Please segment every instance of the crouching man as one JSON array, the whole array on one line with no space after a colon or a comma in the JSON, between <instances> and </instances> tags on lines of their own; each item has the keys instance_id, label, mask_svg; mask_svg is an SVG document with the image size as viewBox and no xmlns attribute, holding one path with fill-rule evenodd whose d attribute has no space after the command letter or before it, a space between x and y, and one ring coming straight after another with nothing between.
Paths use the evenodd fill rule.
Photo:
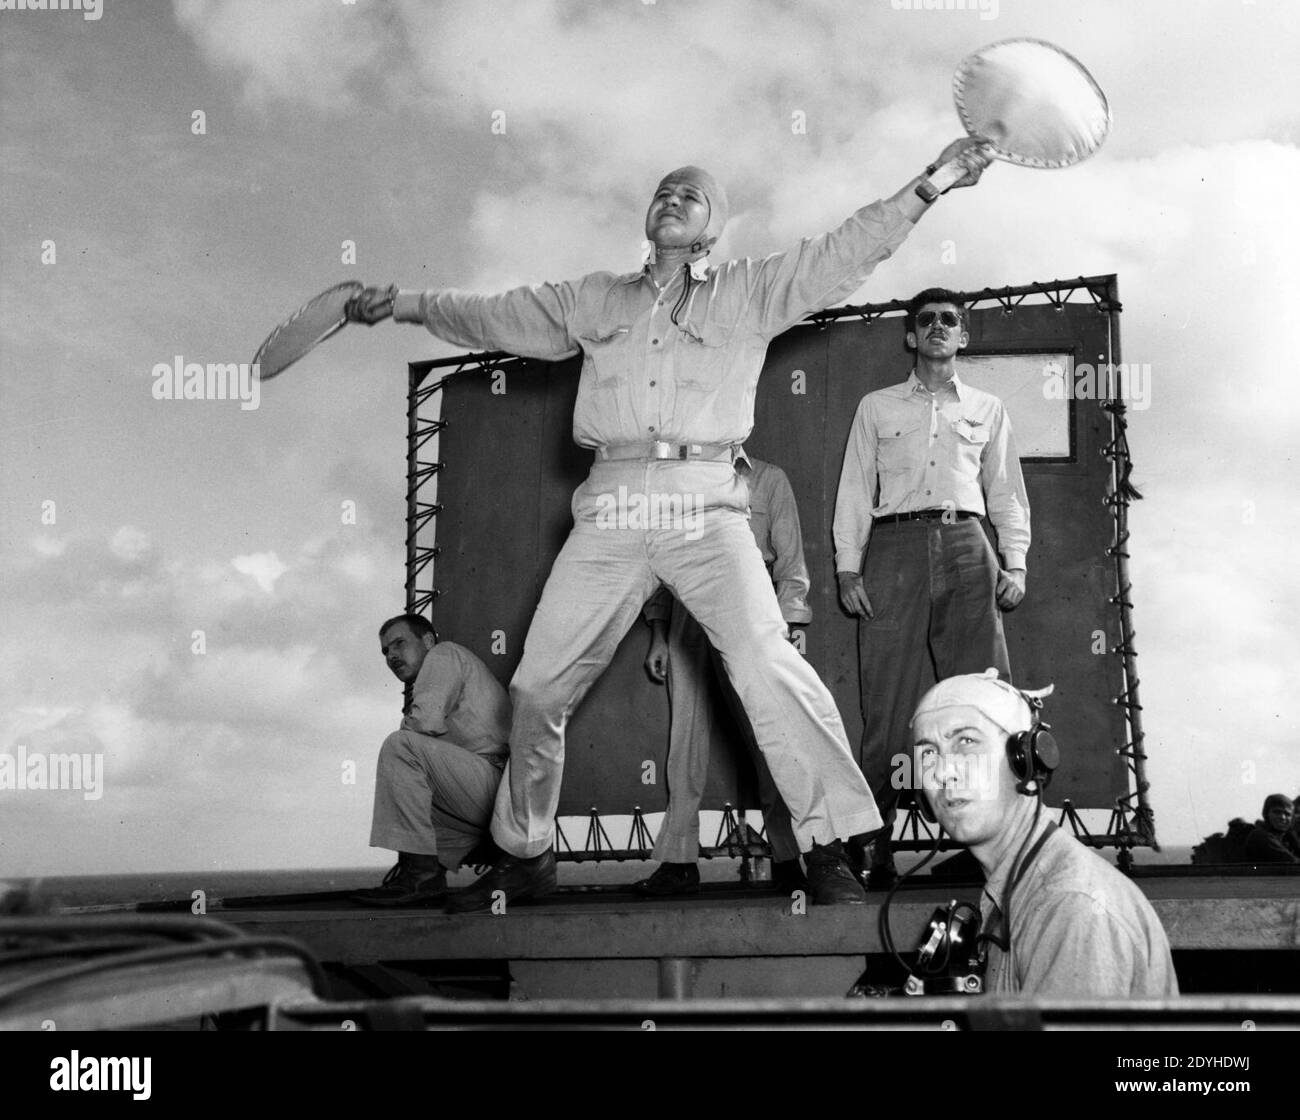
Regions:
<instances>
[{"instance_id":1,"label":"crouching man","mask_svg":"<svg viewBox=\"0 0 1300 1120\"><path fill-rule=\"evenodd\" d=\"M1037 699L999 680L994 669L984 673L949 677L925 693L911 720L917 772L938 823L956 841L968 847L985 872L986 883L981 902L982 935L988 946L985 992L1042 997L1165 997L1179 994L1167 937L1150 903L1130 880L1047 818L1040 807L1040 786L1055 764L1055 744L1035 735Z\"/></svg>"},{"instance_id":2,"label":"crouching man","mask_svg":"<svg viewBox=\"0 0 1300 1120\"><path fill-rule=\"evenodd\" d=\"M440 903L447 894L446 871L457 869L472 849L485 841L507 756L511 709L506 691L477 656L453 642L437 642L431 623L420 615L403 614L387 621L380 629L381 652L394 675L405 684L413 684L413 699L399 729L387 737L379 753L370 845L398 851L398 862L379 887L353 896L356 902L372 906L414 906ZM484 852L483 862L490 862L495 852Z\"/></svg>"}]
</instances>

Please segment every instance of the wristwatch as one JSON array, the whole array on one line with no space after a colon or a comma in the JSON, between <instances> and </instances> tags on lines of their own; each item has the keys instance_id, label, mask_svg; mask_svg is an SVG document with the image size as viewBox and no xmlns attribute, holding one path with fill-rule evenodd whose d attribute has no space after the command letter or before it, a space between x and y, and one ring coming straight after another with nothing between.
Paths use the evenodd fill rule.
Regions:
<instances>
[{"instance_id":1,"label":"wristwatch","mask_svg":"<svg viewBox=\"0 0 1300 1120\"><path fill-rule=\"evenodd\" d=\"M972 167L959 156L941 165L929 165L926 170L926 177L915 189L915 193L924 201L928 203L933 202L940 194L944 194L972 174Z\"/></svg>"},{"instance_id":2,"label":"wristwatch","mask_svg":"<svg viewBox=\"0 0 1300 1120\"><path fill-rule=\"evenodd\" d=\"M935 164L929 164L925 170L925 179L916 186L914 193L928 204L936 200L944 191L939 190L931 181L939 166Z\"/></svg>"}]
</instances>

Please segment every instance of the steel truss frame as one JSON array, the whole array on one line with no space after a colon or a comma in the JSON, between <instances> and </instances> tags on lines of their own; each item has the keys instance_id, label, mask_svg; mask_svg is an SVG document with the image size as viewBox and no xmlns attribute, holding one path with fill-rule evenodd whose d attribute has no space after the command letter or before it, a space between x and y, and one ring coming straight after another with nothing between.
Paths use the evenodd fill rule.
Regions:
<instances>
[{"instance_id":1,"label":"steel truss frame","mask_svg":"<svg viewBox=\"0 0 1300 1120\"><path fill-rule=\"evenodd\" d=\"M1101 450L1112 468L1104 499L1113 519L1113 538L1105 553L1114 563L1115 593L1108 600L1117 612L1120 641L1108 651L1122 660L1123 690L1112 701L1124 710L1128 736L1117 752L1124 759L1130 779L1130 791L1116 798L1105 832L1091 834L1068 799L1061 808L1059 824L1089 846L1118 848L1120 866L1131 867L1134 847L1159 849L1150 802L1131 595L1128 507L1142 496L1130 482L1133 466L1127 440L1127 407L1119 351L1118 321L1122 307L1114 274L962 292L970 309L997 307L1010 316L1022 305L1047 304L1062 312L1067 303L1087 303L1107 318L1109 393L1098 402L1109 418L1109 439ZM408 367L405 603L408 612L430 614L439 591L435 584L436 521L443 504L423 494L444 467L439 455L439 433L455 421L441 416L441 393L451 381L528 367L532 362L503 352L483 352L412 363ZM633 811L630 831L622 848L614 844L595 805L587 816L583 846L573 848L558 817L555 844L558 858L570 860L648 859L655 840L639 806ZM742 858L742 878L752 874L751 860L771 854L766 838L745 822L744 811L727 804L713 846L700 848L704 857ZM897 300L881 303L843 306L814 313L804 321L822 328L845 319L872 322L884 316L906 313L906 301ZM934 832L916 807L910 808L895 833L895 849L924 850L934 845Z\"/></svg>"}]
</instances>

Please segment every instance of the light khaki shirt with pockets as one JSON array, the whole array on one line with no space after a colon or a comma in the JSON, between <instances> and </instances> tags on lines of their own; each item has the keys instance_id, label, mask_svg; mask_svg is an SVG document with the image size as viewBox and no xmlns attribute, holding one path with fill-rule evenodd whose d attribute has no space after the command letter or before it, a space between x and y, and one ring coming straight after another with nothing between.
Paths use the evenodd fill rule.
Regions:
<instances>
[{"instance_id":1,"label":"light khaki shirt with pockets","mask_svg":"<svg viewBox=\"0 0 1300 1120\"><path fill-rule=\"evenodd\" d=\"M959 374L932 396L913 371L906 382L867 394L859 404L846 447L833 524L837 572L860 572L875 517L933 509L948 509L988 516L996 530L1005 568L1023 568L1030 543L1030 510L1021 468L1005 407L998 397L962 383Z\"/></svg>"},{"instance_id":2,"label":"light khaki shirt with pockets","mask_svg":"<svg viewBox=\"0 0 1300 1120\"><path fill-rule=\"evenodd\" d=\"M393 306L396 320L422 322L434 335L459 346L504 351L523 357L557 360L582 352L584 357L573 421L574 441L585 448L652 441L723 444L742 444L753 428L756 389L770 339L811 314L855 293L876 265L890 256L914 226L894 203L875 202L855 212L839 228L762 259L733 259L710 269L704 282L694 282L676 324L670 319L686 284L683 268L660 291L647 270L623 275L599 271L575 281L519 288L497 295L481 295L448 289L399 293Z\"/></svg>"}]
</instances>

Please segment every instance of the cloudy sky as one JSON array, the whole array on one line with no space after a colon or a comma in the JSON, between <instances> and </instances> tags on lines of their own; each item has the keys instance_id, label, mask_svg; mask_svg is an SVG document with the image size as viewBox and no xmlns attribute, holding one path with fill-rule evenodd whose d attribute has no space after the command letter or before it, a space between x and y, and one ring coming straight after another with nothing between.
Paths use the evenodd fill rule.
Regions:
<instances>
[{"instance_id":1,"label":"cloudy sky","mask_svg":"<svg viewBox=\"0 0 1300 1120\"><path fill-rule=\"evenodd\" d=\"M1300 54L1300 5L1271 0L1002 0L969 10L912 10L900 0L454 0L423 3L370 0L103 0L98 20L76 12L0 11L0 465L5 532L0 537L0 751L103 753L105 793L0 791L0 874L353 865L387 858L365 848L374 753L394 719L400 691L376 655L375 621L401 608L405 363L452 351L414 328L349 329L248 411L233 402L154 400L152 371L158 363L247 361L266 330L310 293L337 279L490 289L637 265L644 203L660 172L689 160L706 164L729 184L735 216L719 252L757 255L831 226L863 202L894 191L958 133L949 84L958 59L995 38L1045 37L1084 59L1110 97L1116 123L1102 154L1068 173L994 166L979 189L948 196L853 301L893 299L935 282L966 289L1115 271L1124 302L1124 357L1152 367L1151 408L1132 415L1131 444L1144 501L1133 508L1133 583L1153 799L1162 840L1181 845L1257 809L1266 792L1300 790L1300 754L1284 705L1300 674L1294 547L1300 393L1289 325L1300 302L1300 226L1291 197L1300 178L1295 60Z\"/></svg>"}]
</instances>

